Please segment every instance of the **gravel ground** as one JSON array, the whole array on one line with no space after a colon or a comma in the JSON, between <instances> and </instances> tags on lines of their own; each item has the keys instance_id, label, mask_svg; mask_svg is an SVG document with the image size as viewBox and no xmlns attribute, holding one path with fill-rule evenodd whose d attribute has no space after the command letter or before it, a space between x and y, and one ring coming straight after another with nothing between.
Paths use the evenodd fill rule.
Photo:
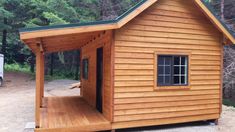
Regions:
<instances>
[{"instance_id":1,"label":"gravel ground","mask_svg":"<svg viewBox=\"0 0 235 132\"><path fill-rule=\"evenodd\" d=\"M30 76L20 73L6 73L4 87L0 87L0 132L33 132L33 129L25 129L26 124L29 122L34 122L34 105L35 85L35 81L31 80ZM223 112L221 117L219 121L219 125L216 126L210 123L206 122L186 123L187 124L170 125L153 127L133 129L123 130L119 130L125 132L184 132L235 132L235 108L223 106ZM45 83L45 96L58 96L79 95L80 93L79 89L69 89L70 84L78 82L71 80L57 80Z\"/></svg>"}]
</instances>

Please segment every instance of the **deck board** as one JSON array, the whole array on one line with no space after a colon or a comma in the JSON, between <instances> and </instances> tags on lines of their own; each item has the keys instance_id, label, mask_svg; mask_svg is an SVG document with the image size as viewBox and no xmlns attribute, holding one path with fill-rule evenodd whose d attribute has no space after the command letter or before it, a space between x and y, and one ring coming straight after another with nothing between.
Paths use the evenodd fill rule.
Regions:
<instances>
[{"instance_id":1,"label":"deck board","mask_svg":"<svg viewBox=\"0 0 235 132\"><path fill-rule=\"evenodd\" d=\"M111 129L111 123L107 120L106 120L104 116L95 109L90 106L84 101L82 97L49 97L44 99L43 103L43 108L40 109L41 114L40 126L42 126L34 131L46 132L50 131L51 132L60 130L61 131L90 131L107 130Z\"/></svg>"}]
</instances>

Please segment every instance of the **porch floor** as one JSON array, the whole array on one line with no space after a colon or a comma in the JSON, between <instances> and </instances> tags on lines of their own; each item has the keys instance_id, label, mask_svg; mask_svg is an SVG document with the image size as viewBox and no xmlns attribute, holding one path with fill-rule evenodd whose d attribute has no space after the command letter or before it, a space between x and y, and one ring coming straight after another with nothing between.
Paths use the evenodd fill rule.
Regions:
<instances>
[{"instance_id":1,"label":"porch floor","mask_svg":"<svg viewBox=\"0 0 235 132\"><path fill-rule=\"evenodd\" d=\"M43 108L40 109L41 113L40 124L41 127L36 129L35 131L40 131L44 132L49 131L80 131L94 131L105 130L109 130L111 129L111 125L109 121L105 119L105 117L95 109L90 106L84 101L82 97L47 97L46 99L45 97L43 104Z\"/></svg>"}]
</instances>

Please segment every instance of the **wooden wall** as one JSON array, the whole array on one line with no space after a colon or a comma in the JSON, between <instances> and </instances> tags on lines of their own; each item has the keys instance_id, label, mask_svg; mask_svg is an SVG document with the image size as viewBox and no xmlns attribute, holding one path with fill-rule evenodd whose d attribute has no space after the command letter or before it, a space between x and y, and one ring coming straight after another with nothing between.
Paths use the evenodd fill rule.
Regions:
<instances>
[{"instance_id":1,"label":"wooden wall","mask_svg":"<svg viewBox=\"0 0 235 132\"><path fill-rule=\"evenodd\" d=\"M156 4L152 6L122 28L115 32L115 45L114 100L114 121L113 128L119 128L165 124L211 119L218 119L220 114L221 104L221 64L222 46L221 41L222 35L194 4L192 0L159 0ZM157 51L165 51L170 53L170 50L181 52L190 52L190 90L154 90L155 81L154 78L154 68L155 63L154 54Z\"/></svg>"},{"instance_id":2,"label":"wooden wall","mask_svg":"<svg viewBox=\"0 0 235 132\"><path fill-rule=\"evenodd\" d=\"M111 117L112 113L111 111L112 101L112 97L111 76L111 49L113 32L111 31L105 31L105 33L104 34L100 34L97 38L90 43L82 47L82 59L87 58L88 58L89 62L88 75L88 80L81 79L82 83L82 94L85 99L92 107L96 108L96 54L97 48L103 47L103 114L107 119L111 121Z\"/></svg>"}]
</instances>

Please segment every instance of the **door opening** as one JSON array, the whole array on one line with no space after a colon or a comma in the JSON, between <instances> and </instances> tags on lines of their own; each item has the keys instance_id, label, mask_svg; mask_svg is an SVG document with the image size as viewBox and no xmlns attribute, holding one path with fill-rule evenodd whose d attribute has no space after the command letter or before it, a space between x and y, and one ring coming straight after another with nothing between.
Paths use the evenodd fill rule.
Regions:
<instances>
[{"instance_id":1,"label":"door opening","mask_svg":"<svg viewBox=\"0 0 235 132\"><path fill-rule=\"evenodd\" d=\"M103 97L102 93L103 89L102 91L103 87L102 89L103 85L103 48L101 47L102 48L98 48L97 50L97 54L96 63L97 61L96 65L97 63L96 67L97 71L96 69L96 109L100 112L102 113L103 109L102 111L102 103L103 105L102 101L103 101L102 97Z\"/></svg>"}]
</instances>

